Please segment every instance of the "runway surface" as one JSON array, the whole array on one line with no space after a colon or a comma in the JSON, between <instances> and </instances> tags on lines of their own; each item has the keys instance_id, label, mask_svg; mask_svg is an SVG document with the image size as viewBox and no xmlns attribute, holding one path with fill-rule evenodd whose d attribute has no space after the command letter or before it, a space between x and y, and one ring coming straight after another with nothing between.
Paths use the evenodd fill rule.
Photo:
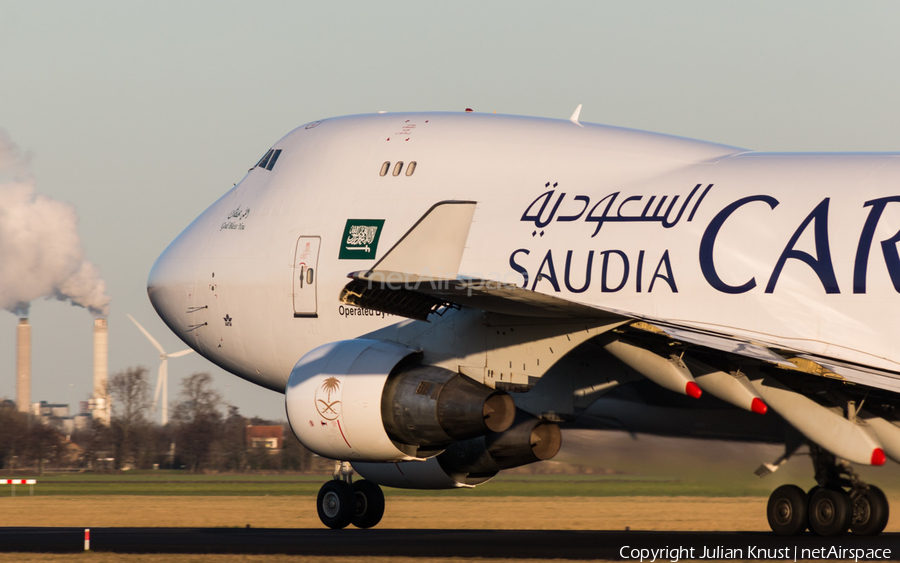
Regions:
<instances>
[{"instance_id":1,"label":"runway surface","mask_svg":"<svg viewBox=\"0 0 900 563\"><path fill-rule=\"evenodd\" d=\"M803 558L803 549L824 549L816 559L855 559L845 552L835 557L828 557L828 548L881 550L859 558L900 559L900 534L886 534L868 538L849 535L838 538L821 538L809 534L793 538L782 538L770 533L593 531L471 530L378 529L366 530L200 528L95 528L90 531L91 550L121 553L216 553L325 555L335 556L444 557L599 559L639 558L641 549L683 548L694 552L680 551L679 559L710 557L704 550L731 549L742 551L713 553L714 558L769 559ZM84 550L84 528L1 528L0 533L0 550L10 552L75 552ZM657 560L671 560L675 552L657 554Z\"/></svg>"}]
</instances>

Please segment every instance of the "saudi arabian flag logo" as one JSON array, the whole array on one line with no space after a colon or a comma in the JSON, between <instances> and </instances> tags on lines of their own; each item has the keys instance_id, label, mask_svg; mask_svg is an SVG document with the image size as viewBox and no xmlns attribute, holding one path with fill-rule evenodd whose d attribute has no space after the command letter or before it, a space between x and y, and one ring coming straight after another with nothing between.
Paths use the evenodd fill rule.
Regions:
<instances>
[{"instance_id":1,"label":"saudi arabian flag logo","mask_svg":"<svg viewBox=\"0 0 900 563\"><path fill-rule=\"evenodd\" d=\"M339 255L339 259L351 259L374 260L376 253L378 242L384 222L384 220L364 219L348 219L343 234Z\"/></svg>"}]
</instances>

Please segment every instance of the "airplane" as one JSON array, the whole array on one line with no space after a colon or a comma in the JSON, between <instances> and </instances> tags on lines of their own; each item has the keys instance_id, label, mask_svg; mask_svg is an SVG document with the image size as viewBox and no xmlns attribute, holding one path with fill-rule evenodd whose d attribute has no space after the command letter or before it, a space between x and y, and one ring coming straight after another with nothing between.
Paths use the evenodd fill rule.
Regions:
<instances>
[{"instance_id":1,"label":"airplane","mask_svg":"<svg viewBox=\"0 0 900 563\"><path fill-rule=\"evenodd\" d=\"M900 320L890 313L900 291L900 153L771 153L579 121L580 106L569 120L462 112L386 113L327 118L302 125L275 143L243 178L190 224L159 256L148 277L150 303L172 331L200 355L237 376L284 395L289 425L306 448L335 462L335 472L317 494L317 513L325 526L370 528L381 520L385 506L381 486L427 489L474 487L506 469L552 458L561 446L561 427L606 428L665 435L785 444L784 456L757 469L761 476L776 470L803 445L808 445L818 485L808 492L795 485L778 486L767 503L768 522L775 534L878 535L889 521L889 502L879 487L863 482L850 464L883 466L887 458L900 462L900 350L895 342Z\"/></svg>"}]
</instances>

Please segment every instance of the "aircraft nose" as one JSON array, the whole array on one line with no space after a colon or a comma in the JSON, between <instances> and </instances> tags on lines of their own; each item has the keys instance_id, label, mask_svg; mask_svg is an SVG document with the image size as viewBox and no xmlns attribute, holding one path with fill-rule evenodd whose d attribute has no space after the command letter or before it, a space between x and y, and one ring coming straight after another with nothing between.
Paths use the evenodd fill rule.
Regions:
<instances>
[{"instance_id":1,"label":"aircraft nose","mask_svg":"<svg viewBox=\"0 0 900 563\"><path fill-rule=\"evenodd\" d=\"M185 258L173 250L174 242L157 259L150 272L147 284L148 295L152 305L162 319L176 334L180 334L183 329L183 314L186 309L187 301L193 292L196 261Z\"/></svg>"}]
</instances>

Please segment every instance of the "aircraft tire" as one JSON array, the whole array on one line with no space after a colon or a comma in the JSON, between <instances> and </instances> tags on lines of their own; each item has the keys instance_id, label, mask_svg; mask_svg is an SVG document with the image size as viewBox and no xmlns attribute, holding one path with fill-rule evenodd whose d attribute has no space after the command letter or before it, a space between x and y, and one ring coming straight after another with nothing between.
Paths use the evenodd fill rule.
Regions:
<instances>
[{"instance_id":1,"label":"aircraft tire","mask_svg":"<svg viewBox=\"0 0 900 563\"><path fill-rule=\"evenodd\" d=\"M327 482L321 487L317 497L317 510L319 518L324 525L333 529L342 529L350 524L354 514L356 504L354 490L350 484L339 480L332 480Z\"/></svg>"},{"instance_id":2,"label":"aircraft tire","mask_svg":"<svg viewBox=\"0 0 900 563\"><path fill-rule=\"evenodd\" d=\"M770 496L767 506L767 518L772 531L779 536L793 536L801 533L807 528L807 512L808 502L806 493L799 487L794 485L783 485L775 490Z\"/></svg>"},{"instance_id":3,"label":"aircraft tire","mask_svg":"<svg viewBox=\"0 0 900 563\"><path fill-rule=\"evenodd\" d=\"M853 514L853 504L848 494L841 489L831 488L819 488L809 500L808 516L810 529L818 536L829 537L843 535L849 528Z\"/></svg>"},{"instance_id":4,"label":"aircraft tire","mask_svg":"<svg viewBox=\"0 0 900 563\"><path fill-rule=\"evenodd\" d=\"M877 487L870 485L868 489L853 502L852 517L850 528L855 535L872 536L880 534L885 528L889 518L889 503L883 492Z\"/></svg>"},{"instance_id":5,"label":"aircraft tire","mask_svg":"<svg viewBox=\"0 0 900 563\"><path fill-rule=\"evenodd\" d=\"M355 497L354 515L350 523L359 528L369 528L373 527L379 523L383 516L385 508L385 502L384 495L379 485L370 481L364 480L353 481L352 486Z\"/></svg>"}]
</instances>

